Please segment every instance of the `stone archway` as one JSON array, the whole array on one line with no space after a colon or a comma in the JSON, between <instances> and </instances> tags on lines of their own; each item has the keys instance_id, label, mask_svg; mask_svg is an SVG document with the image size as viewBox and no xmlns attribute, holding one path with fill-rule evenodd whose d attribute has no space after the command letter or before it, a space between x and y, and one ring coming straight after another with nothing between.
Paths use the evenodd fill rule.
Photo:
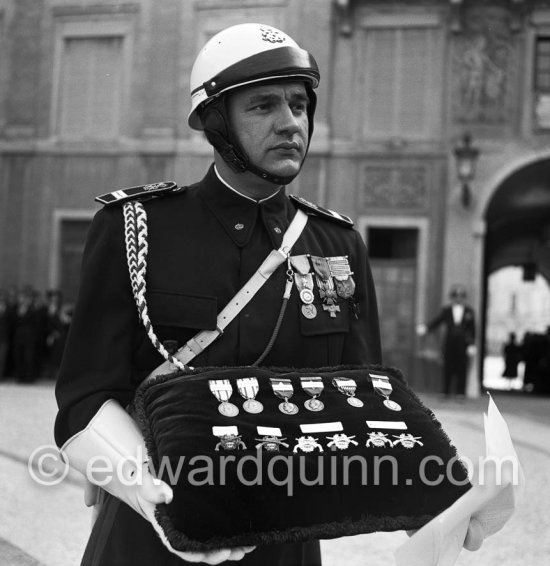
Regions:
<instances>
[{"instance_id":1,"label":"stone archway","mask_svg":"<svg viewBox=\"0 0 550 566\"><path fill-rule=\"evenodd\" d=\"M482 276L483 285L481 297L481 329L480 374L482 377L486 342L487 318L487 285L490 275L501 268L512 266L521 267L527 277L539 273L550 283L550 153L522 159L501 172L488 192L483 211L484 236Z\"/></svg>"},{"instance_id":2,"label":"stone archway","mask_svg":"<svg viewBox=\"0 0 550 566\"><path fill-rule=\"evenodd\" d=\"M529 262L536 264L538 271L550 280L550 157L532 162L516 170L496 187L485 209L484 218L486 227L485 236L485 267L490 272L507 265L521 265Z\"/></svg>"}]
</instances>

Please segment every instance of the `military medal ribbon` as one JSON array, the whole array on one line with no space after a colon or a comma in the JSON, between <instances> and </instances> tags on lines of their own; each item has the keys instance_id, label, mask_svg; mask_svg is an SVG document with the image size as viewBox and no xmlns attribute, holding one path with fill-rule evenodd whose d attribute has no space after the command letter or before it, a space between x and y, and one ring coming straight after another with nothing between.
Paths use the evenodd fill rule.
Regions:
<instances>
[{"instance_id":1,"label":"military medal ribbon","mask_svg":"<svg viewBox=\"0 0 550 566\"><path fill-rule=\"evenodd\" d=\"M347 401L351 406L359 408L364 406L364 403L359 399L355 397L355 393L357 388L357 382L351 378L337 377L332 380L333 385L342 393L347 396Z\"/></svg>"},{"instance_id":2,"label":"military medal ribbon","mask_svg":"<svg viewBox=\"0 0 550 566\"><path fill-rule=\"evenodd\" d=\"M370 373L372 384L375 392L384 397L383 405L394 411L401 411L401 406L397 402L393 401L389 398L393 391L393 388L388 377L384 375Z\"/></svg>"},{"instance_id":3,"label":"military medal ribbon","mask_svg":"<svg viewBox=\"0 0 550 566\"><path fill-rule=\"evenodd\" d=\"M293 396L293 387L290 379L284 378L270 378L271 385L274 393L276 396L284 400L284 402L279 404L279 410L285 414L293 415L299 411L298 406L293 403L289 403L289 399Z\"/></svg>"},{"instance_id":4,"label":"military medal ribbon","mask_svg":"<svg viewBox=\"0 0 550 566\"><path fill-rule=\"evenodd\" d=\"M241 378L237 379L237 387L240 394L245 400L243 407L246 411L252 414L256 414L262 412L263 406L260 402L255 399L259 390L258 378L252 377L250 378Z\"/></svg>"},{"instance_id":5,"label":"military medal ribbon","mask_svg":"<svg viewBox=\"0 0 550 566\"><path fill-rule=\"evenodd\" d=\"M226 380L209 380L209 387L212 393L220 403L218 409L221 414L228 417L233 417L239 414L239 410L235 405L229 402L229 398L231 397L233 390L232 386L229 380L225 379Z\"/></svg>"},{"instance_id":6,"label":"military medal ribbon","mask_svg":"<svg viewBox=\"0 0 550 566\"><path fill-rule=\"evenodd\" d=\"M324 388L324 385L321 377L300 377L302 388L306 393L312 397L312 398L305 401L304 405L308 410L316 412L321 411L324 407L324 403L317 398L322 392Z\"/></svg>"}]
</instances>

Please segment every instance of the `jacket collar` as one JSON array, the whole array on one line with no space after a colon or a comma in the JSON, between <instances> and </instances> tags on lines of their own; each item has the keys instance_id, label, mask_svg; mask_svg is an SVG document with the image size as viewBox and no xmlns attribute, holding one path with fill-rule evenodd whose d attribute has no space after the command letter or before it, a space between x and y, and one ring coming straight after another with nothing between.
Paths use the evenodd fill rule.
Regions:
<instances>
[{"instance_id":1,"label":"jacket collar","mask_svg":"<svg viewBox=\"0 0 550 566\"><path fill-rule=\"evenodd\" d=\"M283 235L289 224L289 215L292 216L292 207L285 193L284 186L269 197L260 201L256 201L238 192L219 179L213 164L199 185L199 195L235 244L242 248L247 244L252 236L256 223L260 220L268 234L274 247L280 247Z\"/></svg>"}]
</instances>

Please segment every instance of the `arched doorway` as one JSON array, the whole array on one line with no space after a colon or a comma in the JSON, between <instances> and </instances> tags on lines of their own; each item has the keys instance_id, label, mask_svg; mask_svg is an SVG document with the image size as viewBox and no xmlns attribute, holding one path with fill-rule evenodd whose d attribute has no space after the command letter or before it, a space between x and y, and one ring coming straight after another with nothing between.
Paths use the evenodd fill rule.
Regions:
<instances>
[{"instance_id":1,"label":"arched doorway","mask_svg":"<svg viewBox=\"0 0 550 566\"><path fill-rule=\"evenodd\" d=\"M546 347L540 350L550 357L550 334L546 336L546 330L550 325L550 309L545 305L550 292L550 157L530 163L519 168L502 181L492 195L485 212L486 233L484 255L483 331L481 360L484 385L494 383L494 375L487 375L492 369L486 364L489 356L497 356L497 340L502 340L504 333L516 332L518 341L522 341L526 333L533 332L541 340L548 340ZM550 359L541 361L542 367L535 378L536 384L529 388L538 391L550 391ZM538 303L540 308L521 308L534 303Z\"/></svg>"}]
</instances>

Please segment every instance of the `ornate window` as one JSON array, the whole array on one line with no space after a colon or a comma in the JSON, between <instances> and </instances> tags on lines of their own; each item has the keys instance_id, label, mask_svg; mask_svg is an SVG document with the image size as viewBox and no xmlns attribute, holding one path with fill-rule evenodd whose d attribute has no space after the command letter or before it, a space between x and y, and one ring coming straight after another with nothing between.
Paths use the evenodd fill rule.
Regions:
<instances>
[{"instance_id":1,"label":"ornate window","mask_svg":"<svg viewBox=\"0 0 550 566\"><path fill-rule=\"evenodd\" d=\"M52 131L55 136L61 139L91 140L96 139L116 139L122 136L124 129L124 102L127 97L130 62L129 61L129 49L128 26L118 23L111 25L105 23L65 23L60 28L57 40L54 75L54 90L52 114Z\"/></svg>"},{"instance_id":2,"label":"ornate window","mask_svg":"<svg viewBox=\"0 0 550 566\"><path fill-rule=\"evenodd\" d=\"M443 29L436 15L405 16L387 15L365 17L362 22L363 34L358 58L361 68L359 91L360 107L362 115L360 139L377 138L433 139L439 137L442 120L442 94L444 89L443 56Z\"/></svg>"}]
</instances>

